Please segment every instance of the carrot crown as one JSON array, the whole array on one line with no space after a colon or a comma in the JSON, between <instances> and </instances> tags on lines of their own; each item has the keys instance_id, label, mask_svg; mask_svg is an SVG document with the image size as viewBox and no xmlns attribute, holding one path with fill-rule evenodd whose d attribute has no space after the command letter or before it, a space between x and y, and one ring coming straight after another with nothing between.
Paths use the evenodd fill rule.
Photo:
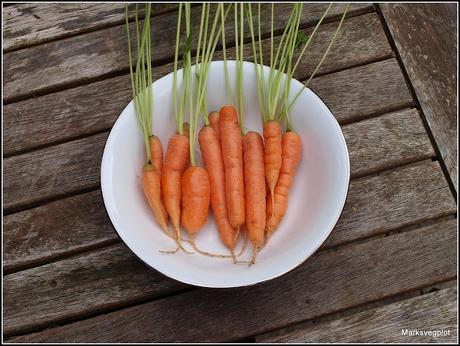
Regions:
<instances>
[{"instance_id":1,"label":"carrot crown","mask_svg":"<svg viewBox=\"0 0 460 346\"><path fill-rule=\"evenodd\" d=\"M134 104L136 117L144 139L146 149L147 161L151 161L149 137L152 133L153 109L153 96L152 77L151 54L151 39L150 28L151 4L146 4L145 9L145 17L141 33L138 16L138 6L136 3L135 14L135 31L137 42L137 55L136 68L135 72L133 71L132 54L128 13L128 4L125 8L125 13L128 47L128 57L130 69L130 75Z\"/></svg>"}]
</instances>

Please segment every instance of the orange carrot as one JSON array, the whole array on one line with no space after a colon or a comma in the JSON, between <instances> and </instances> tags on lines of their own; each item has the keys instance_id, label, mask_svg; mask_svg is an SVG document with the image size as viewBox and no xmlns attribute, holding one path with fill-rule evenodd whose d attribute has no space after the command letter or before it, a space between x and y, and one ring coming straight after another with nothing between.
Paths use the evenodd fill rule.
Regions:
<instances>
[{"instance_id":1,"label":"orange carrot","mask_svg":"<svg viewBox=\"0 0 460 346\"><path fill-rule=\"evenodd\" d=\"M151 5L147 4L144 11L146 20L143 25L142 32L142 38L137 34L137 50L136 73L134 73L132 59L132 53L130 41L130 33L128 15L128 9L126 6L126 24L128 43L128 58L130 69L130 76L135 114L139 123L146 150L146 162L142 168L141 182L144 194L156 220L160 225L163 231L170 237L167 221L168 217L162 201L161 182L162 158L162 146L160 140L152 132L153 128L152 124L153 112L152 102L153 96L151 66L151 60L150 58L145 62L145 57L150 57L151 52L150 21ZM136 20L136 32L140 32L139 24ZM138 9L136 7L136 19Z\"/></svg>"},{"instance_id":2,"label":"orange carrot","mask_svg":"<svg viewBox=\"0 0 460 346\"><path fill-rule=\"evenodd\" d=\"M236 109L232 106L223 106L220 111L220 125L222 153L225 171L226 191L227 208L229 221L232 226L237 229L243 225L245 221L245 206L244 185L243 162L243 152L241 131L238 122Z\"/></svg>"},{"instance_id":3,"label":"orange carrot","mask_svg":"<svg viewBox=\"0 0 460 346\"><path fill-rule=\"evenodd\" d=\"M203 168L198 166L190 166L184 173L182 177L182 210L181 221L184 227L192 236L202 228L207 218L210 199L210 185L207 171Z\"/></svg>"},{"instance_id":4,"label":"orange carrot","mask_svg":"<svg viewBox=\"0 0 460 346\"><path fill-rule=\"evenodd\" d=\"M160 225L163 230L166 234L169 234L167 222L167 214L161 199L161 177L158 171L154 165L148 163L144 165L142 173L142 184L143 190L148 202L150 207L154 214L155 219Z\"/></svg>"},{"instance_id":5,"label":"orange carrot","mask_svg":"<svg viewBox=\"0 0 460 346\"><path fill-rule=\"evenodd\" d=\"M265 144L264 159L265 169L265 173L269 188L271 197L272 195L273 197L275 188L279 175L280 170L282 163L282 147L281 142L282 138L281 127L280 121L272 120L264 124L263 132Z\"/></svg>"},{"instance_id":6,"label":"orange carrot","mask_svg":"<svg viewBox=\"0 0 460 346\"><path fill-rule=\"evenodd\" d=\"M161 176L162 167L163 163L163 152L162 145L160 140L157 136L153 135L151 135L150 137L149 135L150 149L150 160L153 165L157 170Z\"/></svg>"},{"instance_id":7,"label":"orange carrot","mask_svg":"<svg viewBox=\"0 0 460 346\"><path fill-rule=\"evenodd\" d=\"M213 127L205 126L200 130L199 137L199 142L203 160L209 177L211 192L211 204L220 236L225 245L233 252L236 241L236 230L230 225L227 214L227 204L225 194L225 179L224 166L220 144L215 131ZM211 124L211 116L209 120Z\"/></svg>"},{"instance_id":8,"label":"orange carrot","mask_svg":"<svg viewBox=\"0 0 460 346\"><path fill-rule=\"evenodd\" d=\"M219 116L219 112L214 111L210 113L208 117L210 126L213 128L216 134L218 141L220 141L220 135Z\"/></svg>"},{"instance_id":9,"label":"orange carrot","mask_svg":"<svg viewBox=\"0 0 460 346\"><path fill-rule=\"evenodd\" d=\"M162 189L162 193L164 204L173 225L177 238L180 239L181 199L181 177L189 162L189 141L188 137L179 134L175 134L169 140L162 171L161 179Z\"/></svg>"},{"instance_id":10,"label":"orange carrot","mask_svg":"<svg viewBox=\"0 0 460 346\"><path fill-rule=\"evenodd\" d=\"M256 132L249 132L243 137L244 159L244 174L246 201L246 228L248 232L249 239L253 245L253 254L252 263L254 263L259 246L263 244L266 221L266 188L264 164L264 149L262 137Z\"/></svg>"},{"instance_id":11,"label":"orange carrot","mask_svg":"<svg viewBox=\"0 0 460 346\"><path fill-rule=\"evenodd\" d=\"M279 178L275 188L274 199L274 203L268 203L267 210L267 237L277 228L287 209L288 199L288 194L293 182L296 172L297 167L300 161L302 153L302 144L300 136L295 131L287 131L282 138L282 154L283 158ZM267 198L271 201L271 195Z\"/></svg>"}]
</instances>

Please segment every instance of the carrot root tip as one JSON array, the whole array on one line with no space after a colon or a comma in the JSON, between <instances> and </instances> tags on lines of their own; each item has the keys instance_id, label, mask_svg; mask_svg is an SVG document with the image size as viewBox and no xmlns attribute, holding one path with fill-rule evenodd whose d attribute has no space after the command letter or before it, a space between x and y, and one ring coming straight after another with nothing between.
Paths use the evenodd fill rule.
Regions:
<instances>
[{"instance_id":1,"label":"carrot root tip","mask_svg":"<svg viewBox=\"0 0 460 346\"><path fill-rule=\"evenodd\" d=\"M246 248L247 242L247 232L244 232L244 240L243 245L240 251L237 255L237 257L240 257L244 252Z\"/></svg>"},{"instance_id":2,"label":"carrot root tip","mask_svg":"<svg viewBox=\"0 0 460 346\"><path fill-rule=\"evenodd\" d=\"M205 256L216 258L231 258L235 256L231 255L228 255L216 254L201 250L198 248L192 236L190 236L190 240L189 238L190 243L195 251Z\"/></svg>"}]
</instances>

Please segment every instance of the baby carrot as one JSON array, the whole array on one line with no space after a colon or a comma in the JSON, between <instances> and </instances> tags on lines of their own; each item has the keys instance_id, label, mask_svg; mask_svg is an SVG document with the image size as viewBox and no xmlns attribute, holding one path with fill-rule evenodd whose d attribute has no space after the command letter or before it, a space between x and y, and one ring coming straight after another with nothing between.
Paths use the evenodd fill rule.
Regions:
<instances>
[{"instance_id":1,"label":"baby carrot","mask_svg":"<svg viewBox=\"0 0 460 346\"><path fill-rule=\"evenodd\" d=\"M249 132L243 137L244 159L244 175L246 199L246 228L248 232L248 236L253 245L253 252L252 263L255 263L255 259L259 248L262 244L264 240L264 236L266 221L266 187L264 167L264 150L262 137L256 132Z\"/></svg>"},{"instance_id":2,"label":"baby carrot","mask_svg":"<svg viewBox=\"0 0 460 346\"><path fill-rule=\"evenodd\" d=\"M278 226L287 209L288 203L288 194L291 188L296 172L297 167L300 161L302 152L302 144L300 136L295 131L288 131L283 135L282 142L282 155L283 159L279 178L275 188L274 198L273 203L268 203L267 214L267 239ZM269 196L269 200L271 200L272 196Z\"/></svg>"},{"instance_id":3,"label":"baby carrot","mask_svg":"<svg viewBox=\"0 0 460 346\"><path fill-rule=\"evenodd\" d=\"M238 230L245 222L245 207L244 184L243 161L243 152L241 131L238 123L238 119L236 109L232 106L225 106L220 109L220 121L221 143L222 152L225 171L226 195L229 223Z\"/></svg>"}]
</instances>

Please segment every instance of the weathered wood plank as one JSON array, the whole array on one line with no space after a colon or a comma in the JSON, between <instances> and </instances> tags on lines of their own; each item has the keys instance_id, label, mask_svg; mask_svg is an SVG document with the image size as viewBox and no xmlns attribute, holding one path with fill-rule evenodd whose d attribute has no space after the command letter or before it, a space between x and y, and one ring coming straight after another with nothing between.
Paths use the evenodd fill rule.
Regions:
<instances>
[{"instance_id":1,"label":"weathered wood plank","mask_svg":"<svg viewBox=\"0 0 460 346\"><path fill-rule=\"evenodd\" d=\"M455 343L457 339L457 288L451 288L409 299L353 315L349 317L323 323L318 323L290 333L277 332L275 335L269 334L256 337L257 342L284 343L409 343ZM432 335L417 335L403 334L407 328L408 332L412 330L425 331L445 331L446 335L437 336Z\"/></svg>"},{"instance_id":2,"label":"weathered wood plank","mask_svg":"<svg viewBox=\"0 0 460 346\"><path fill-rule=\"evenodd\" d=\"M131 98L131 87L127 76L120 76L59 92L6 105L4 109L4 154L9 156L17 152L84 135L110 128L123 107ZM392 52L380 23L380 18L374 13L346 19L334 46L321 68L319 73L325 73L338 70L391 56ZM317 39L311 42L310 51L297 69L296 78L302 79L308 76L312 71L328 43L328 39L336 28L337 23L323 24L317 35ZM159 78L172 71L172 64L165 64L154 68L154 79ZM252 46L247 44L244 54L246 60L250 60L252 56ZM265 59L269 58L269 42L266 41L263 46L265 50ZM228 49L228 58L234 58L234 49ZM221 52L217 52L215 58L221 60ZM312 29L303 30L307 35Z\"/></svg>"},{"instance_id":3,"label":"weathered wood plank","mask_svg":"<svg viewBox=\"0 0 460 346\"><path fill-rule=\"evenodd\" d=\"M411 158L418 160L435 156L434 152L422 122L416 109L409 109L391 113L381 117L373 118L343 126L343 131L345 139L350 150L350 158L352 177L363 175L389 166L394 166L406 162Z\"/></svg>"},{"instance_id":4,"label":"weathered wood plank","mask_svg":"<svg viewBox=\"0 0 460 346\"><path fill-rule=\"evenodd\" d=\"M35 151L4 159L4 209L8 209L29 204L45 199L98 186L100 177L100 164L102 157L103 149L108 133L104 133Z\"/></svg>"},{"instance_id":5,"label":"weathered wood plank","mask_svg":"<svg viewBox=\"0 0 460 346\"><path fill-rule=\"evenodd\" d=\"M457 189L457 68L457 14L458 8L453 2L449 4L381 4L382 11L423 111L455 188Z\"/></svg>"},{"instance_id":6,"label":"weathered wood plank","mask_svg":"<svg viewBox=\"0 0 460 346\"><path fill-rule=\"evenodd\" d=\"M456 209L455 201L450 195L449 187L437 162L427 164L420 164L393 171L384 172L374 176L353 180L350 184L350 188L345 207L335 228L324 244L325 247L332 247L342 243L401 227L431 218L455 213Z\"/></svg>"},{"instance_id":7,"label":"weathered wood plank","mask_svg":"<svg viewBox=\"0 0 460 346\"><path fill-rule=\"evenodd\" d=\"M41 325L73 316L99 312L109 308L113 309L123 304L132 303L170 293L188 286L166 277L146 266L123 244L118 244L98 251L28 270L5 276L4 281L5 316L11 317L4 324L4 333L12 333L36 325ZM24 305L26 299L30 303Z\"/></svg>"},{"instance_id":8,"label":"weathered wood plank","mask_svg":"<svg viewBox=\"0 0 460 346\"><path fill-rule=\"evenodd\" d=\"M275 337L279 335L290 334L308 328L313 325L318 324L318 325L337 320L344 319L348 317L353 316L359 313L384 307L384 306L401 302L408 299L419 297L423 294L421 291L426 289L430 293L428 290L433 287L442 287L442 289L457 287L456 280L450 280L450 281L438 283L433 286L428 286L418 289L408 291L392 296L368 303L336 312L311 319L263 334L253 337L254 342L263 337ZM437 222L442 223L442 222L439 218ZM425 222L424 225L428 225Z\"/></svg>"},{"instance_id":9,"label":"weathered wood plank","mask_svg":"<svg viewBox=\"0 0 460 346\"><path fill-rule=\"evenodd\" d=\"M54 91L65 86L70 86L91 81L98 77L115 73L119 73L128 69L126 37L126 28L122 25L114 27L32 47L28 49L4 54L4 84L3 99L8 102L46 92ZM153 52L152 57L155 64L167 60L172 60L174 50L176 26L171 24L176 22L177 13L169 13L152 19L152 24L155 34L152 38ZM314 3L306 6L302 21L302 25L312 24L319 19L327 4ZM283 29L292 5L288 4L279 4L277 8L277 19L274 24L276 30ZM199 26L199 20L200 8L193 8L192 24L195 29ZM335 4L331 10L329 17L335 17L342 12L344 4ZM353 4L352 11L362 11L373 7L369 4ZM263 33L270 29L269 21L263 21ZM263 17L269 14L270 6L263 6L264 12ZM233 36L231 25L227 29L229 38ZM198 35L193 35L195 41Z\"/></svg>"},{"instance_id":10,"label":"weathered wood plank","mask_svg":"<svg viewBox=\"0 0 460 346\"><path fill-rule=\"evenodd\" d=\"M122 24L125 22L125 9L124 4L108 3L24 3L11 6L3 10L4 27L3 28L3 51L6 52L49 41L55 40L85 32L92 31L110 26ZM172 10L177 8L177 4L165 3L154 3L152 7L153 15L158 15ZM133 14L130 14L130 19L133 19Z\"/></svg>"},{"instance_id":11,"label":"weathered wood plank","mask_svg":"<svg viewBox=\"0 0 460 346\"><path fill-rule=\"evenodd\" d=\"M4 200L4 208L12 209L57 195L75 191L84 187L97 185L99 180L99 164L103 149L103 144L107 134L105 133L11 157L5 159L4 182L5 193ZM396 61L392 59L320 77L314 80L313 88L330 108L339 121L358 118L366 114L372 114L411 103L411 99ZM28 162L28 169L34 169L35 175L25 174L23 167L23 162ZM62 172L69 172L65 176Z\"/></svg>"},{"instance_id":12,"label":"weathered wood plank","mask_svg":"<svg viewBox=\"0 0 460 346\"><path fill-rule=\"evenodd\" d=\"M106 215L100 190L46 204L39 207L4 216L4 270L8 271L13 270L68 253L114 241L117 237ZM371 182L359 181L352 181L344 215L340 220L328 243L333 244L361 235L370 230L386 230L396 227L404 222L413 222L423 218L432 217L455 210L455 205L449 195L448 186L444 183L441 171L433 169L428 171L426 175L419 177L419 167L411 174L404 174L409 179L398 180L399 173L371 178ZM352 177L358 173L373 171L396 164L429 158L434 155L433 150L419 118L416 110L405 110L343 126L343 130L347 141L350 155ZM406 198L413 188L417 188L418 183L423 187L414 197ZM104 144L101 137L101 143L92 146L96 149ZM399 213L392 216L391 210L399 210ZM368 187L376 184L374 191ZM365 135L369 131L373 136Z\"/></svg>"},{"instance_id":13,"label":"weathered wood plank","mask_svg":"<svg viewBox=\"0 0 460 346\"><path fill-rule=\"evenodd\" d=\"M11 342L60 342L64 341L79 342L215 342L241 339L250 335L259 334L290 324L365 303L455 277L456 273L456 223L452 221L448 227L430 226L362 243L345 246L335 251L325 251L317 253L304 264L280 278L254 286L229 290L201 289L168 298L139 305L59 327L10 339ZM183 308L193 302L193 310Z\"/></svg>"},{"instance_id":14,"label":"weathered wood plank","mask_svg":"<svg viewBox=\"0 0 460 346\"><path fill-rule=\"evenodd\" d=\"M118 237L111 224L105 209L100 190L95 191L63 199L21 212L4 216L3 225L4 229L3 268L5 272L45 261L49 261L59 255L76 252L117 241Z\"/></svg>"},{"instance_id":15,"label":"weathered wood plank","mask_svg":"<svg viewBox=\"0 0 460 346\"><path fill-rule=\"evenodd\" d=\"M398 65L396 59L390 59L381 62L358 67L340 72L319 77L312 80L310 88L322 98L338 120L342 122L347 122L378 113L388 112L413 105L413 101ZM326 95L335 95L328 100ZM353 109L353 115L350 114L350 109Z\"/></svg>"},{"instance_id":16,"label":"weathered wood plank","mask_svg":"<svg viewBox=\"0 0 460 346\"><path fill-rule=\"evenodd\" d=\"M131 302L170 292L183 286L175 286L168 280L143 266L133 266L134 256L124 245L117 245L98 251L11 274L5 276L4 283L8 288L5 292L5 330L9 333L65 319L74 318L115 306L125 306ZM455 205L441 171L436 162L426 165L396 170L380 176L357 180L350 188L349 197L352 201L359 199L366 201L370 211L353 213L354 204L347 204L337 230L333 231L328 242L322 248L332 245L336 246L344 242L373 235L404 223L413 223L427 216L427 209L432 217L455 212ZM400 182L401 176L425 188L416 195L411 195L411 189L405 189L406 181ZM37 241L41 238L46 247L48 237L57 238L45 228L31 239ZM70 218L68 228L61 231L65 234L83 219ZM371 209L386 202L391 205L380 211ZM348 225L354 225L361 221L365 226L354 231ZM76 273L86 278L84 282L75 278ZM126 269L130 274L130 282L126 282ZM373 194L370 187L384 193ZM59 284L55 286L50 286L51 279ZM20 247L20 251L26 254L29 250ZM157 284L149 288L153 279ZM77 229L77 237L82 233ZM10 238L4 242L11 244ZM103 281L99 286L96 281ZM443 202L451 199L451 203ZM53 250L45 249L45 253ZM6 250L13 246L7 245ZM163 280L165 287L161 288ZM74 280L78 280L77 287ZM113 231L112 238L116 237Z\"/></svg>"}]
</instances>

